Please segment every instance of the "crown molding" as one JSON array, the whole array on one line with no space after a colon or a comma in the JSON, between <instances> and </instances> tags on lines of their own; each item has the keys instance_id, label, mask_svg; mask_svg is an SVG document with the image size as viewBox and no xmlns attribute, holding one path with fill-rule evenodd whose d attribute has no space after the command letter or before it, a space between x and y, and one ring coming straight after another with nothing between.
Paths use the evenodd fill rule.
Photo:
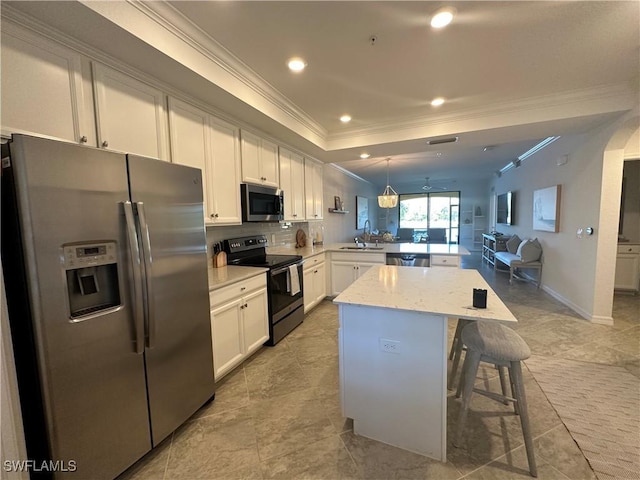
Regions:
<instances>
[{"instance_id":1,"label":"crown molding","mask_svg":"<svg viewBox=\"0 0 640 480\"><path fill-rule=\"evenodd\" d=\"M317 137L325 140L327 136L327 130L291 101L232 53L165 1L143 2L127 0L128 4L145 15L151 20L227 73L245 89L248 88L252 92L262 98L278 110L313 133ZM92 2L82 2L91 8Z\"/></svg>"},{"instance_id":2,"label":"crown molding","mask_svg":"<svg viewBox=\"0 0 640 480\"><path fill-rule=\"evenodd\" d=\"M522 119L515 124L531 122L628 110L632 108L638 94L630 83L620 83L543 95L495 104L491 107L474 108L455 113L427 117L423 116L385 121L369 127L345 129L337 133L330 133L327 139L327 151L357 147L393 141L424 138L466 131L451 127L471 123L476 125L480 122L486 124L486 128L494 128L514 125L514 116ZM502 119L510 119L502 124L496 124ZM538 119L541 115L545 118Z\"/></svg>"},{"instance_id":3,"label":"crown molding","mask_svg":"<svg viewBox=\"0 0 640 480\"><path fill-rule=\"evenodd\" d=\"M329 164L325 164L325 166L331 167L337 170L343 174L359 181L375 186L373 183L342 167L334 163L327 163Z\"/></svg>"}]
</instances>

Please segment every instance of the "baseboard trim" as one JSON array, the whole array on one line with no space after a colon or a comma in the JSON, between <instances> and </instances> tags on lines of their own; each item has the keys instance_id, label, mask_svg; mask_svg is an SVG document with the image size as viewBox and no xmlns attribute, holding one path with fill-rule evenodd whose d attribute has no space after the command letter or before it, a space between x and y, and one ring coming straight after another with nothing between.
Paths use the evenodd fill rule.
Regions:
<instances>
[{"instance_id":1,"label":"baseboard trim","mask_svg":"<svg viewBox=\"0 0 640 480\"><path fill-rule=\"evenodd\" d=\"M611 326L614 324L613 317L607 316L598 316L594 315L591 319L591 322L596 324L607 325Z\"/></svg>"},{"instance_id":2,"label":"baseboard trim","mask_svg":"<svg viewBox=\"0 0 640 480\"><path fill-rule=\"evenodd\" d=\"M574 303L567 299L557 292L546 285L540 285L543 290L554 298L570 308L587 320L591 322L596 324L609 325L613 325L613 317L609 316L601 316L593 315Z\"/></svg>"}]
</instances>

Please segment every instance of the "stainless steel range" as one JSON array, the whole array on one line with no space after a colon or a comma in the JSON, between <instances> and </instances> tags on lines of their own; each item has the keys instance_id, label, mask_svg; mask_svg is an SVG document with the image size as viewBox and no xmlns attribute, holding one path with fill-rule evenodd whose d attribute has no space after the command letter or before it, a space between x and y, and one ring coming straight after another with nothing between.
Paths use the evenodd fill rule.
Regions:
<instances>
[{"instance_id":1,"label":"stainless steel range","mask_svg":"<svg viewBox=\"0 0 640 480\"><path fill-rule=\"evenodd\" d=\"M267 238L263 235L254 236L229 239L224 241L224 249L227 254L228 264L235 265L261 267L270 269L267 276L269 319L269 340L264 344L272 347L303 321L304 317L303 282L302 266L304 257L297 255L270 255L266 253Z\"/></svg>"}]
</instances>

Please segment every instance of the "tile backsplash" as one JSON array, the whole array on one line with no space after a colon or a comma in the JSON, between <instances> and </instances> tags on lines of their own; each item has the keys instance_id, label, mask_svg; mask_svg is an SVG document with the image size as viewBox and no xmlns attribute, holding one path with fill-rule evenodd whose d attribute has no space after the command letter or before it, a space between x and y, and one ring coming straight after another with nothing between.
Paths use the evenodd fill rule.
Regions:
<instances>
[{"instance_id":1,"label":"tile backsplash","mask_svg":"<svg viewBox=\"0 0 640 480\"><path fill-rule=\"evenodd\" d=\"M295 246L296 240L296 233L298 229L302 229L307 234L307 242L311 243L311 233L321 226L321 222L299 222L295 223L247 223L235 226L207 227L206 231L207 245L207 255L211 258L212 245L217 242L227 239L255 235L261 234L266 235L269 246L286 245L290 244Z\"/></svg>"}]
</instances>

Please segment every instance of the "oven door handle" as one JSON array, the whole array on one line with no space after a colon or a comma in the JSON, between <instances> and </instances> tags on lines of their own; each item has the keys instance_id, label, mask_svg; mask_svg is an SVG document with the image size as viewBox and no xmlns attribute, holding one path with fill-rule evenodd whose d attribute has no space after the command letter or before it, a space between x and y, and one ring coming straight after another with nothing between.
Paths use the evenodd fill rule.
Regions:
<instances>
[{"instance_id":1,"label":"oven door handle","mask_svg":"<svg viewBox=\"0 0 640 480\"><path fill-rule=\"evenodd\" d=\"M289 270L290 265L284 267L274 270L273 270L270 272L271 276L274 276ZM292 265L296 265L298 267L302 266L304 262L302 262L304 261L293 264Z\"/></svg>"}]
</instances>

